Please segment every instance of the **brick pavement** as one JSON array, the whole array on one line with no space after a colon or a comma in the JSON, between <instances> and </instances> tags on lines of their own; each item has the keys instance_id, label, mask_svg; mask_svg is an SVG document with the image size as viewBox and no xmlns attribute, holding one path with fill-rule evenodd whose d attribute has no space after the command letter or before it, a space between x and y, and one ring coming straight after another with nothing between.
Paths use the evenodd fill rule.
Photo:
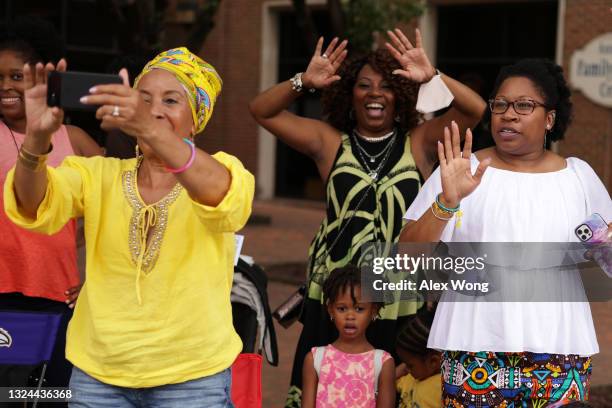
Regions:
<instances>
[{"instance_id":1,"label":"brick pavement","mask_svg":"<svg viewBox=\"0 0 612 408\"><path fill-rule=\"evenodd\" d=\"M308 246L324 215L323 204L288 200L272 200L270 201L257 201L254 205L254 212L258 219L268 219L269 223L259 223L245 227L241 233L245 235L243 253L254 257L255 261L264 266L270 279L268 290L271 308L275 308L290 295L304 278L305 262ZM293 354L302 327L298 322L287 330L276 324L280 362L277 368L265 364L263 372L263 385L264 407L281 407L289 384ZM594 357L594 373L592 379L592 386L612 385L612 302L591 304L592 312L601 352ZM599 388L599 394L606 395L612 393L612 386L605 389ZM611 404L605 403L596 406L612 406L612 402L608 400Z\"/></svg>"}]
</instances>

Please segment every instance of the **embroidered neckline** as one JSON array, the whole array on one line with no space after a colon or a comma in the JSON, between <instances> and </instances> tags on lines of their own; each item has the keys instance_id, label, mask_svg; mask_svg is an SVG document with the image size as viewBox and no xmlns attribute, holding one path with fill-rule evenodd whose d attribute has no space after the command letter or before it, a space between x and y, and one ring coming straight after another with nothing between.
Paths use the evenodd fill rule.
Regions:
<instances>
[{"instance_id":1,"label":"embroidered neckline","mask_svg":"<svg viewBox=\"0 0 612 408\"><path fill-rule=\"evenodd\" d=\"M138 267L139 261L142 255L141 271L146 274L152 270L157 260L165 231L167 227L168 215L170 205L177 199L183 188L181 184L177 183L167 195L157 202L149 205L144 203L139 195L137 185L137 173L143 158L139 158L134 169L126 171L122 174L122 179L124 194L127 200L133 209L129 225L129 233L128 242L133 264ZM146 239L148 234L149 228L154 228L148 243ZM140 253L144 250L144 255Z\"/></svg>"}]
</instances>

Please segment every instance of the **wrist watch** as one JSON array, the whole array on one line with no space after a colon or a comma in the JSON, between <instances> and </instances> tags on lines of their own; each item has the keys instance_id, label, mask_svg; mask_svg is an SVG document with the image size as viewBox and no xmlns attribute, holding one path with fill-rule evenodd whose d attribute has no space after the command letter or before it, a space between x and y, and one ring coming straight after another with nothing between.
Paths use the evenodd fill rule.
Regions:
<instances>
[{"instance_id":1,"label":"wrist watch","mask_svg":"<svg viewBox=\"0 0 612 408\"><path fill-rule=\"evenodd\" d=\"M303 87L302 78L303 72L298 72L289 80L291 84L292 90L293 90L298 93L302 93ZM307 90L311 93L315 93L315 88L311 88Z\"/></svg>"}]
</instances>

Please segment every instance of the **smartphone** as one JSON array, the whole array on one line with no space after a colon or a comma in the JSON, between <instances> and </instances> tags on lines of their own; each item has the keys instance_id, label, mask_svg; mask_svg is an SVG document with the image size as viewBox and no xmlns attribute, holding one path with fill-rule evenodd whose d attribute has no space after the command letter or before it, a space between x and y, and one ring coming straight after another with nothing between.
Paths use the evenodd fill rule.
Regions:
<instances>
[{"instance_id":1,"label":"smartphone","mask_svg":"<svg viewBox=\"0 0 612 408\"><path fill-rule=\"evenodd\" d=\"M594 213L575 229L575 233L581 242L587 242L591 244L603 243L608 240L608 225L600 214Z\"/></svg>"},{"instance_id":2,"label":"smartphone","mask_svg":"<svg viewBox=\"0 0 612 408\"><path fill-rule=\"evenodd\" d=\"M48 74L47 106L56 106L66 110L93 111L97 110L98 106L94 105L85 105L80 102L80 98L89 94L89 89L96 85L109 84L122 84L123 80L119 75L92 73L69 71L62 72L58 71L53 71Z\"/></svg>"},{"instance_id":3,"label":"smartphone","mask_svg":"<svg viewBox=\"0 0 612 408\"><path fill-rule=\"evenodd\" d=\"M591 252L593 260L604 270L608 276L612 277L612 243L608 236L608 225L599 213L594 213L575 229L575 233L579 240L582 241Z\"/></svg>"}]
</instances>

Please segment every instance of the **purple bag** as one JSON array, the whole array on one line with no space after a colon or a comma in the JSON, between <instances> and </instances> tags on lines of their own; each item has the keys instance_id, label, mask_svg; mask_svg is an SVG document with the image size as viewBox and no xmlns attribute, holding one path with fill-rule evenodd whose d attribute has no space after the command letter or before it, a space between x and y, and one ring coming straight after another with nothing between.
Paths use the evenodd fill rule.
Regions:
<instances>
[{"instance_id":1,"label":"purple bag","mask_svg":"<svg viewBox=\"0 0 612 408\"><path fill-rule=\"evenodd\" d=\"M0 364L34 365L50 360L55 342L62 315L60 314L0 311Z\"/></svg>"}]
</instances>

